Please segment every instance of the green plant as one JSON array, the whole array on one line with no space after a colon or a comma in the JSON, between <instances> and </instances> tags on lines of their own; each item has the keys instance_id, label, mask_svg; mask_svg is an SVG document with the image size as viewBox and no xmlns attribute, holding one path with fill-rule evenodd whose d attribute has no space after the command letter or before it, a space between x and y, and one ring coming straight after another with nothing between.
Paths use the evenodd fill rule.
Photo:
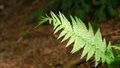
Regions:
<instances>
[{"instance_id":1,"label":"green plant","mask_svg":"<svg viewBox=\"0 0 120 68\"><path fill-rule=\"evenodd\" d=\"M27 30L21 33L23 34L21 35L26 36L29 32L29 30Z\"/></svg>"},{"instance_id":2,"label":"green plant","mask_svg":"<svg viewBox=\"0 0 120 68\"><path fill-rule=\"evenodd\" d=\"M37 52L35 51L33 51L33 58L35 59L37 56Z\"/></svg>"},{"instance_id":3,"label":"green plant","mask_svg":"<svg viewBox=\"0 0 120 68\"><path fill-rule=\"evenodd\" d=\"M97 29L99 25L97 22L98 21L93 21L91 25L92 25L93 29Z\"/></svg>"},{"instance_id":4,"label":"green plant","mask_svg":"<svg viewBox=\"0 0 120 68\"><path fill-rule=\"evenodd\" d=\"M104 64L106 62L109 66L109 68L113 68L114 65L115 63L117 68L118 67L117 62L114 62L116 59L115 58L113 53L112 48L113 47L116 49L120 47L113 46L111 46L111 42L110 41L107 47L105 39L106 38L102 39L101 33L99 28L95 35L94 34L91 24L89 22L89 29L87 29L87 28L83 22L82 21L82 20L76 17L75 16L75 20L72 16L70 16L72 23L69 22L71 21L68 21L66 17L61 13L59 11L59 15L57 16L52 12L50 12L51 16L52 17L50 17L46 15L48 17L42 17L42 18L41 22L34 28L37 28L38 26L46 21L49 21L50 25L51 24L53 20L53 26L54 26L53 30L55 30L54 33L54 34L58 32L60 30L62 30L59 36L58 35L58 39L64 36L63 40L61 42L65 41L65 40L69 39L69 40L66 46L67 47L72 43L74 42L73 48L71 52L71 53L75 53L76 52L82 48L84 48L83 51L83 52L81 56L81 60L87 53L87 57L86 61L88 61L94 54L95 58L95 68L99 63L101 58L102 64ZM118 57L119 58L120 60L120 57ZM113 65L113 61L114 63Z\"/></svg>"},{"instance_id":5,"label":"green plant","mask_svg":"<svg viewBox=\"0 0 120 68\"><path fill-rule=\"evenodd\" d=\"M66 15L68 19L70 19L69 15L74 15L81 18L82 20L86 20L88 15L89 16L90 16L94 18L93 20L96 20L98 22L104 21L106 17L111 17L109 18L116 16L117 13L115 9L120 5L120 0L95 0L95 2L94 2L90 0L68 0L70 1L66 0L51 0L48 2L49 3L45 5L36 11L25 20L25 23L27 23L33 19L37 17L40 18L41 18L41 16L45 14L45 9L48 8L56 13L57 13L58 9L59 10Z\"/></svg>"},{"instance_id":6,"label":"green plant","mask_svg":"<svg viewBox=\"0 0 120 68\"><path fill-rule=\"evenodd\" d=\"M97 1L96 1L95 5L100 7L99 8L98 10L97 8L97 10L94 15L95 15L96 19L98 19L100 21L104 21L106 16L107 16L107 12L109 17L114 17L117 13L115 9L119 4L118 2L120 2L118 0L114 1L116 0L99 0Z\"/></svg>"},{"instance_id":7,"label":"green plant","mask_svg":"<svg viewBox=\"0 0 120 68\"><path fill-rule=\"evenodd\" d=\"M118 62L120 62L120 44L117 44L117 46L111 46L116 50L114 51L118 54L117 55L112 63L114 64ZM119 67L118 66L118 68L119 68Z\"/></svg>"}]
</instances>

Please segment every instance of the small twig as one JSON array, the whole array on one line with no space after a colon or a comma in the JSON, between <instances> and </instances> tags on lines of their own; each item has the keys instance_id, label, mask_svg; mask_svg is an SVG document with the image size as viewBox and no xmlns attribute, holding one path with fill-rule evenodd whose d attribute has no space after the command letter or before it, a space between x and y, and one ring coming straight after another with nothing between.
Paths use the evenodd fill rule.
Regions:
<instances>
[{"instance_id":1,"label":"small twig","mask_svg":"<svg viewBox=\"0 0 120 68\"><path fill-rule=\"evenodd\" d=\"M115 31L103 34L103 36L107 36L115 33L116 34L120 35L120 29L116 30Z\"/></svg>"}]
</instances>

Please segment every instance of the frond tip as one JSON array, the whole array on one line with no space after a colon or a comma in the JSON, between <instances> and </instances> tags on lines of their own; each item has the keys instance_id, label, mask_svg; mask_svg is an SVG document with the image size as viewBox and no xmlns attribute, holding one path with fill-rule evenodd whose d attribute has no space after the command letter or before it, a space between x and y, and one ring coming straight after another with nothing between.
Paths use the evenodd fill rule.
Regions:
<instances>
[{"instance_id":1,"label":"frond tip","mask_svg":"<svg viewBox=\"0 0 120 68\"><path fill-rule=\"evenodd\" d=\"M75 53L76 52L82 48L84 48L83 51L82 55L81 56L81 60L86 54L87 56L86 62L87 61L93 56L95 56L95 68L99 63L100 59L102 59L102 61L103 65L106 61L109 65L113 60L111 60L115 57L114 56L111 49L111 44L110 42L107 48L106 47L106 43L105 39L102 39L102 36L99 28L95 35L94 34L93 29L90 23L89 24L89 29L87 29L87 28L83 22L82 21L82 20L76 17L75 18L75 19L71 16L70 15L71 19L72 24L71 22L70 24L70 20L69 22L66 17L60 12L59 11L59 16L57 16L52 12L50 12L51 16L51 17L46 16L48 17L46 18L45 18L41 21L42 23L48 20L49 20L49 21L51 25L51 21L53 21L54 30L55 30L54 34L58 32L60 29L61 31L61 32L58 38L58 39L62 37L63 35L64 37L62 41L62 42L68 39L69 39L69 40L66 46L67 47L72 43L74 42L73 48L71 52L71 53ZM112 58L112 59L109 58L113 57Z\"/></svg>"}]
</instances>

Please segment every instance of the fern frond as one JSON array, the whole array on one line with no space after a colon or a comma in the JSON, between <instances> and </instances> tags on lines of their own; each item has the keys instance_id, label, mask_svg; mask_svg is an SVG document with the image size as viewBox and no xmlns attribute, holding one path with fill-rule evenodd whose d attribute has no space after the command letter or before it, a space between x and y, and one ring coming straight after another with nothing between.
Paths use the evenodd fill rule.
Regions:
<instances>
[{"instance_id":1,"label":"fern frond","mask_svg":"<svg viewBox=\"0 0 120 68\"><path fill-rule=\"evenodd\" d=\"M120 50L120 47L118 46L111 46L115 49Z\"/></svg>"},{"instance_id":2,"label":"fern frond","mask_svg":"<svg viewBox=\"0 0 120 68\"><path fill-rule=\"evenodd\" d=\"M111 44L110 42L107 48L106 49L106 45L107 47L105 39L102 39L102 36L99 28L95 35L94 34L93 29L90 23L89 24L89 29L87 29L87 28L83 22L82 21L82 20L76 17L75 18L75 19L71 16L70 15L72 23L69 22L71 21L68 21L64 15L60 12L59 11L59 16L57 16L52 12L50 12L51 16L51 17L44 18L43 21L49 20L51 25L51 21L53 21L53 24L55 32L53 33L56 33L61 30L61 32L59 36L58 35L58 39L64 36L63 40L62 41L62 42L68 39L69 39L69 40L66 46L67 47L72 43L74 42L73 48L71 52L71 53L75 53L76 52L82 48L84 48L83 51L82 55L81 56L81 60L86 54L87 56L86 62L87 61L91 58L91 57L95 55L95 68L99 63L99 62L101 58L102 62L103 65L106 61L108 64L112 63L112 62L114 58L114 56L111 48Z\"/></svg>"}]
</instances>

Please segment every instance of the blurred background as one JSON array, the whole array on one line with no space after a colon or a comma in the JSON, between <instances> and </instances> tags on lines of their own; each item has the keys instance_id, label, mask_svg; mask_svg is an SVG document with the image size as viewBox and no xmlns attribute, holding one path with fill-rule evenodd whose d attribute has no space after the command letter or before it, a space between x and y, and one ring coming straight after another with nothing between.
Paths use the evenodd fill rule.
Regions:
<instances>
[{"instance_id":1,"label":"blurred background","mask_svg":"<svg viewBox=\"0 0 120 68\"><path fill-rule=\"evenodd\" d=\"M59 33L55 34L53 34L53 26L48 24L48 22L45 23L35 29L33 29L39 22L41 18L41 16L45 16L45 14L49 14L50 11L53 11L57 15L59 11L63 13L69 19L70 19L70 15L79 17L80 18L84 21L87 26L88 21L89 22L91 23L96 32L97 28L101 28L101 32L103 37L106 38L106 42L111 41L113 45L117 45L120 46L120 0L0 0L0 68L94 68L94 57L93 57L87 62L85 61L86 57L81 60L80 61L80 57L82 50L79 51L74 54L70 53L73 44L65 49L65 46L68 41L68 40L62 43L61 44L61 39L57 40ZM108 68L107 64L103 64L103 68ZM102 68L101 62L97 68Z\"/></svg>"}]
</instances>

